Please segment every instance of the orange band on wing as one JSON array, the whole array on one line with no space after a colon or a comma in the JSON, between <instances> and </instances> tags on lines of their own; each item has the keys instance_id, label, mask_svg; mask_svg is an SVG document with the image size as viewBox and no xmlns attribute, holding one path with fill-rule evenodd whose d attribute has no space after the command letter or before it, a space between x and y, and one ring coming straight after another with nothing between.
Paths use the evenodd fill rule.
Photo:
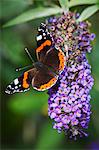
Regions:
<instances>
[{"instance_id":1,"label":"orange band on wing","mask_svg":"<svg viewBox=\"0 0 99 150\"><path fill-rule=\"evenodd\" d=\"M50 40L46 40L42 45L41 43L41 46L36 49L36 52L40 52L42 50L44 50L42 49L46 46L51 46L51 41Z\"/></svg>"},{"instance_id":2,"label":"orange band on wing","mask_svg":"<svg viewBox=\"0 0 99 150\"><path fill-rule=\"evenodd\" d=\"M64 69L65 65L65 56L63 52L61 51L60 50L58 54L60 62L59 66L59 70L62 71Z\"/></svg>"},{"instance_id":3,"label":"orange band on wing","mask_svg":"<svg viewBox=\"0 0 99 150\"><path fill-rule=\"evenodd\" d=\"M23 88L28 88L29 86L29 85L26 80L28 79L28 72L26 72L24 73L23 84Z\"/></svg>"},{"instance_id":4,"label":"orange band on wing","mask_svg":"<svg viewBox=\"0 0 99 150\"><path fill-rule=\"evenodd\" d=\"M43 85L42 85L38 88L37 89L42 91L43 90L50 88L50 87L56 83L57 79L58 78L53 77L55 78L53 78L47 83Z\"/></svg>"}]
</instances>

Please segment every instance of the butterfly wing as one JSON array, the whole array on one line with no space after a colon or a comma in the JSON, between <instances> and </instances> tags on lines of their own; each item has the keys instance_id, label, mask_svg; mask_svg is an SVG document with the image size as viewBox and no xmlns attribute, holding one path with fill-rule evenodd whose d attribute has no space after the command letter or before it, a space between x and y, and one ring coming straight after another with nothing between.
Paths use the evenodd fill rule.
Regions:
<instances>
[{"instance_id":1,"label":"butterfly wing","mask_svg":"<svg viewBox=\"0 0 99 150\"><path fill-rule=\"evenodd\" d=\"M40 28L38 30L38 34L36 40L37 38L37 46L36 53L38 61L42 61L42 60L44 57L46 53L50 48L52 44L52 41L49 33L47 29L46 30L46 25L42 23L40 26Z\"/></svg>"},{"instance_id":2,"label":"butterfly wing","mask_svg":"<svg viewBox=\"0 0 99 150\"><path fill-rule=\"evenodd\" d=\"M21 76L17 78L12 82L8 85L5 91L7 94L11 94L19 92L24 92L29 90L30 88L31 82L33 87L33 88L39 91L43 91L50 88L57 82L58 76L54 74L54 73L50 71L46 68L42 67L44 68L38 69L34 68L28 71L24 72Z\"/></svg>"},{"instance_id":3,"label":"butterfly wing","mask_svg":"<svg viewBox=\"0 0 99 150\"><path fill-rule=\"evenodd\" d=\"M12 82L8 85L5 91L6 93L11 94L18 92L24 92L30 89L30 85L32 81L32 79L36 72L36 69L34 68L30 70L25 72L19 77L17 78Z\"/></svg>"},{"instance_id":4,"label":"butterfly wing","mask_svg":"<svg viewBox=\"0 0 99 150\"><path fill-rule=\"evenodd\" d=\"M62 71L63 71L63 70L65 66L65 57L64 53L60 50L58 50L53 46L52 45L52 41L51 36L47 29L45 24L41 24L40 28L38 30L37 40L37 44L38 48L36 49L36 53L38 61L42 62L44 64L52 69L58 73Z\"/></svg>"},{"instance_id":5,"label":"butterfly wing","mask_svg":"<svg viewBox=\"0 0 99 150\"><path fill-rule=\"evenodd\" d=\"M37 43L37 47L38 47L47 40L50 40L51 42L51 38L50 33L49 34L47 27L46 29L46 24L42 23L41 23L40 27L38 29L38 33L36 37Z\"/></svg>"},{"instance_id":6,"label":"butterfly wing","mask_svg":"<svg viewBox=\"0 0 99 150\"><path fill-rule=\"evenodd\" d=\"M66 62L64 53L60 50L58 50L55 48L51 48L46 54L42 62L43 62L43 64L50 68L55 72L57 73L61 73L64 69L65 65Z\"/></svg>"},{"instance_id":7,"label":"butterfly wing","mask_svg":"<svg viewBox=\"0 0 99 150\"><path fill-rule=\"evenodd\" d=\"M44 68L42 68L36 72L36 74L32 80L32 84L33 88L39 91L43 91L50 88L57 82L58 78L59 77L52 72L46 68L42 67Z\"/></svg>"}]
</instances>

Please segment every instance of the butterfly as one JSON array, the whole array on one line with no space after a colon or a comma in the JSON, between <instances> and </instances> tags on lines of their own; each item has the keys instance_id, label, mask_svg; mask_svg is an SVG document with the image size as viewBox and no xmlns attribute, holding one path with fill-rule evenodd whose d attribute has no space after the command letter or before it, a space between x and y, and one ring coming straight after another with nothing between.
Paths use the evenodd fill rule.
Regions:
<instances>
[{"instance_id":1,"label":"butterfly","mask_svg":"<svg viewBox=\"0 0 99 150\"><path fill-rule=\"evenodd\" d=\"M57 81L60 73L64 70L65 64L65 56L61 49L57 49L54 47L52 43L52 39L49 32L48 31L45 24L41 23L39 30L38 28L37 41L37 47L35 51L36 53L37 58L37 62L34 62L32 65L31 69L28 70L24 72L23 73L22 75L15 79L8 85L5 91L6 93L11 94L18 92L22 92L26 91L30 89L30 85L32 85L32 87L38 91L43 91L48 89L52 87Z\"/></svg>"}]
</instances>

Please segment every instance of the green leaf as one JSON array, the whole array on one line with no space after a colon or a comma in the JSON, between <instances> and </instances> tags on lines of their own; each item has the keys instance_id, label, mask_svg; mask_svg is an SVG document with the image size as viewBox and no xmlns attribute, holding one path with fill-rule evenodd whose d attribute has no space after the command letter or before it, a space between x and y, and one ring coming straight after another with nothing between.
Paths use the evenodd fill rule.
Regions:
<instances>
[{"instance_id":1,"label":"green leaf","mask_svg":"<svg viewBox=\"0 0 99 150\"><path fill-rule=\"evenodd\" d=\"M2 26L5 27L6 27L18 24L26 22L34 19L48 16L56 14L62 12L62 9L58 7L54 7L46 8L40 7L38 8L32 9L25 12L20 15L14 19L10 21L9 21L4 25Z\"/></svg>"},{"instance_id":2,"label":"green leaf","mask_svg":"<svg viewBox=\"0 0 99 150\"><path fill-rule=\"evenodd\" d=\"M11 96L11 98L8 104L9 107L13 112L21 114L27 114L33 112L40 112L42 108L46 103L48 99L48 94L47 96L46 92L38 92L32 89L31 90L33 91L29 91L25 93L22 93L18 94L18 93L15 95Z\"/></svg>"},{"instance_id":3,"label":"green leaf","mask_svg":"<svg viewBox=\"0 0 99 150\"><path fill-rule=\"evenodd\" d=\"M99 10L99 6L98 5L94 5L89 7L88 7L82 12L80 16L77 20L78 21L83 21L87 19Z\"/></svg>"},{"instance_id":4,"label":"green leaf","mask_svg":"<svg viewBox=\"0 0 99 150\"><path fill-rule=\"evenodd\" d=\"M23 10L24 10L29 7L30 3L29 5L29 1L23 0L1 0L0 3L0 7L1 5L0 10L1 8L0 15L0 19L4 18L2 19L11 18L13 16L15 16L23 12Z\"/></svg>"},{"instance_id":5,"label":"green leaf","mask_svg":"<svg viewBox=\"0 0 99 150\"><path fill-rule=\"evenodd\" d=\"M98 0L71 0L68 5L69 5L69 8L75 6L79 5L92 4L98 4L99 2Z\"/></svg>"},{"instance_id":6,"label":"green leaf","mask_svg":"<svg viewBox=\"0 0 99 150\"><path fill-rule=\"evenodd\" d=\"M68 8L68 0L59 0L59 2L61 6L63 9L64 10L66 11Z\"/></svg>"}]
</instances>

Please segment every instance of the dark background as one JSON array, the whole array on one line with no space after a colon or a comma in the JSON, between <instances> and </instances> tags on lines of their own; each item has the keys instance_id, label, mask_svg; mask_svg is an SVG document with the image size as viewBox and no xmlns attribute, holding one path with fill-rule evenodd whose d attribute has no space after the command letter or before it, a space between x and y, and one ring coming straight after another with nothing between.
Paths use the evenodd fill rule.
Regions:
<instances>
[{"instance_id":1,"label":"dark background","mask_svg":"<svg viewBox=\"0 0 99 150\"><path fill-rule=\"evenodd\" d=\"M9 83L15 78L19 76L23 72L15 72L15 68L25 66L28 64L32 64L25 52L23 47L28 47L35 61L36 59L34 50L36 47L36 43L35 39L37 32L37 28L40 24L42 22L47 18L41 18L29 21L22 24L4 28L1 29L1 40L0 44L1 66L1 106L1 149L40 149L44 150L53 149L51 150L58 149L79 149L83 150L87 149L94 150L99 148L99 13L97 12L92 16L88 19L92 24L91 28L91 32L93 32L96 34L96 38L93 43L93 49L91 54L88 54L88 60L92 67L92 75L95 81L93 88L91 92L92 100L91 98L92 112L91 119L88 130L89 134L89 138L83 138L76 141L68 140L66 135L64 133L58 134L57 131L52 128L52 123L51 119L47 116L47 103L48 97L47 92L38 92L32 89L28 92L10 95L5 94L4 90ZM20 14L26 10L40 6L47 6L53 3L59 5L57 0L52 1L50 0L34 0L4 0L0 2L1 6L0 21L1 19L1 26L13 18ZM87 6L78 6L71 9L72 11L76 10L76 11L80 12Z\"/></svg>"}]
</instances>

